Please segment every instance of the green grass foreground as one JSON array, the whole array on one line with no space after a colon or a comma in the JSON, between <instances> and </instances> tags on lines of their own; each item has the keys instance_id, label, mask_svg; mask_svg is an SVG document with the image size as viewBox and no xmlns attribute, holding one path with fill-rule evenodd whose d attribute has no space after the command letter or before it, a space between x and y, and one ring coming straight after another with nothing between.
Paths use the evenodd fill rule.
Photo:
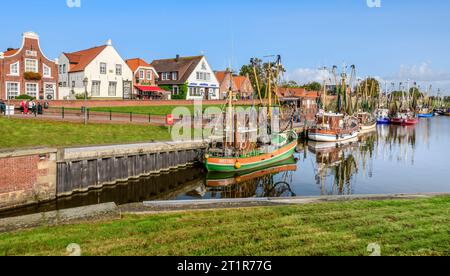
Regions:
<instances>
[{"instance_id":1,"label":"green grass foreground","mask_svg":"<svg viewBox=\"0 0 450 276\"><path fill-rule=\"evenodd\" d=\"M120 143L139 142L154 140L170 140L170 133L166 127L151 126L131 125L90 124L86 126L82 123L62 122L56 122L36 120L8 119L4 118L0 118L0 148L15 148L41 146L66 146L87 145L110 144Z\"/></svg>"},{"instance_id":2,"label":"green grass foreground","mask_svg":"<svg viewBox=\"0 0 450 276\"><path fill-rule=\"evenodd\" d=\"M82 255L240 255L360 255L365 256L370 255L367 248L370 243L378 243L381 247L381 255L450 255L450 196L413 200L359 201L314 204L309 205L172 213L142 216L127 215L122 219L117 221L43 228L0 235L0 255L67 255L66 246L72 243L81 245Z\"/></svg>"},{"instance_id":3,"label":"green grass foreground","mask_svg":"<svg viewBox=\"0 0 450 276\"><path fill-rule=\"evenodd\" d=\"M194 105L181 106L165 105L161 105L159 106L132 106L128 107L124 106L123 107L119 106L113 107L97 107L89 109L92 111L109 112L109 111L121 113L129 113L131 112L137 114L163 115L164 116L168 114L172 114L176 108L187 108L191 114L194 114ZM222 105L203 105L202 108L203 112L207 107L213 107L222 108Z\"/></svg>"}]
</instances>

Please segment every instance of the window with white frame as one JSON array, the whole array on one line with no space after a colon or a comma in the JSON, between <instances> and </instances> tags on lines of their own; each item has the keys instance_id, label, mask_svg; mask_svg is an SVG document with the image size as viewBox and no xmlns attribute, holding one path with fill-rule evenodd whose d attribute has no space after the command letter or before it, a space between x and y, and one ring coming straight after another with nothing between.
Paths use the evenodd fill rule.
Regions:
<instances>
[{"instance_id":1,"label":"window with white frame","mask_svg":"<svg viewBox=\"0 0 450 276\"><path fill-rule=\"evenodd\" d=\"M145 75L143 74L145 74L144 71L145 70L139 70L139 79L142 80L143 80Z\"/></svg>"},{"instance_id":2,"label":"window with white frame","mask_svg":"<svg viewBox=\"0 0 450 276\"><path fill-rule=\"evenodd\" d=\"M25 92L25 94L32 97L37 98L38 92L38 84L36 83L26 83Z\"/></svg>"},{"instance_id":3,"label":"window with white frame","mask_svg":"<svg viewBox=\"0 0 450 276\"><path fill-rule=\"evenodd\" d=\"M169 78L169 73L165 72L163 73L162 74L162 80L168 80Z\"/></svg>"},{"instance_id":4,"label":"window with white frame","mask_svg":"<svg viewBox=\"0 0 450 276\"><path fill-rule=\"evenodd\" d=\"M94 96L100 96L100 92L101 82L99 81L92 81L91 95Z\"/></svg>"},{"instance_id":5,"label":"window with white frame","mask_svg":"<svg viewBox=\"0 0 450 276\"><path fill-rule=\"evenodd\" d=\"M173 95L178 95L179 93L179 87L175 85L176 86L173 86L172 96Z\"/></svg>"},{"instance_id":6,"label":"window with white frame","mask_svg":"<svg viewBox=\"0 0 450 276\"><path fill-rule=\"evenodd\" d=\"M147 70L146 73L146 79L148 80L152 80L152 71L151 70Z\"/></svg>"},{"instance_id":7,"label":"window with white frame","mask_svg":"<svg viewBox=\"0 0 450 276\"><path fill-rule=\"evenodd\" d=\"M178 72L172 72L172 80L178 80Z\"/></svg>"},{"instance_id":8,"label":"window with white frame","mask_svg":"<svg viewBox=\"0 0 450 276\"><path fill-rule=\"evenodd\" d=\"M38 73L38 60L32 59L26 59L25 62L25 72L31 72Z\"/></svg>"},{"instance_id":9,"label":"window with white frame","mask_svg":"<svg viewBox=\"0 0 450 276\"><path fill-rule=\"evenodd\" d=\"M108 96L116 96L117 84L117 82L109 82L108 92Z\"/></svg>"},{"instance_id":10,"label":"window with white frame","mask_svg":"<svg viewBox=\"0 0 450 276\"><path fill-rule=\"evenodd\" d=\"M62 69L63 72L61 72L65 74L66 72L66 64L64 64L62 68Z\"/></svg>"},{"instance_id":11,"label":"window with white frame","mask_svg":"<svg viewBox=\"0 0 450 276\"><path fill-rule=\"evenodd\" d=\"M17 62L15 63L10 65L10 75L14 76L18 76L19 74L19 62Z\"/></svg>"},{"instance_id":12,"label":"window with white frame","mask_svg":"<svg viewBox=\"0 0 450 276\"><path fill-rule=\"evenodd\" d=\"M101 64L100 62L100 74L107 74L107 64L102 62Z\"/></svg>"},{"instance_id":13,"label":"window with white frame","mask_svg":"<svg viewBox=\"0 0 450 276\"><path fill-rule=\"evenodd\" d=\"M6 83L7 97L9 99L13 99L19 96L20 83L12 82L8 82Z\"/></svg>"},{"instance_id":14,"label":"window with white frame","mask_svg":"<svg viewBox=\"0 0 450 276\"><path fill-rule=\"evenodd\" d=\"M43 67L43 76L46 77L50 78L51 76L51 68L48 66L44 64Z\"/></svg>"},{"instance_id":15,"label":"window with white frame","mask_svg":"<svg viewBox=\"0 0 450 276\"><path fill-rule=\"evenodd\" d=\"M117 64L116 67L116 75L121 76L122 74L122 65L121 64Z\"/></svg>"}]
</instances>

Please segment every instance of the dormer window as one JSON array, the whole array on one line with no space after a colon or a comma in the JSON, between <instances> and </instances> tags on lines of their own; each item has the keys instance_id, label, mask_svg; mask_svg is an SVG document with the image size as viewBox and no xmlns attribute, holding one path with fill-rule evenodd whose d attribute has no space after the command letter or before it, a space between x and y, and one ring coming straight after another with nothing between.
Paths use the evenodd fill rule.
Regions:
<instances>
[{"instance_id":1,"label":"dormer window","mask_svg":"<svg viewBox=\"0 0 450 276\"><path fill-rule=\"evenodd\" d=\"M151 70L147 70L146 73L146 79L148 80L152 80L152 71Z\"/></svg>"},{"instance_id":2,"label":"dormer window","mask_svg":"<svg viewBox=\"0 0 450 276\"><path fill-rule=\"evenodd\" d=\"M172 80L178 80L178 72L172 72Z\"/></svg>"},{"instance_id":3,"label":"dormer window","mask_svg":"<svg viewBox=\"0 0 450 276\"><path fill-rule=\"evenodd\" d=\"M144 75L145 77L144 73L145 75L144 70L139 70L139 78L140 80L144 80Z\"/></svg>"},{"instance_id":4,"label":"dormer window","mask_svg":"<svg viewBox=\"0 0 450 276\"><path fill-rule=\"evenodd\" d=\"M165 80L169 80L169 73L165 72L164 74L163 72L161 77L163 81Z\"/></svg>"},{"instance_id":5,"label":"dormer window","mask_svg":"<svg viewBox=\"0 0 450 276\"><path fill-rule=\"evenodd\" d=\"M15 76L19 76L19 62L17 62L15 63L10 65L10 75Z\"/></svg>"}]
</instances>

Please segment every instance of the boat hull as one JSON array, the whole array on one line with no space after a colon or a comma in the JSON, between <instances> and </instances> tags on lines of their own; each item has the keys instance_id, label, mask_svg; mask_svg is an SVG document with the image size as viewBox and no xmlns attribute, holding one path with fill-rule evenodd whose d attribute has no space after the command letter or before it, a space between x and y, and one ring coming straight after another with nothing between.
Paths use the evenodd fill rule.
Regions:
<instances>
[{"instance_id":1,"label":"boat hull","mask_svg":"<svg viewBox=\"0 0 450 276\"><path fill-rule=\"evenodd\" d=\"M377 124L382 125L390 124L391 123L390 119L386 118L384 119L377 119Z\"/></svg>"},{"instance_id":2,"label":"boat hull","mask_svg":"<svg viewBox=\"0 0 450 276\"><path fill-rule=\"evenodd\" d=\"M377 125L377 122L372 123L374 124L366 125L361 125L361 131L368 131L376 129Z\"/></svg>"},{"instance_id":3,"label":"boat hull","mask_svg":"<svg viewBox=\"0 0 450 276\"><path fill-rule=\"evenodd\" d=\"M434 114L432 113L428 114L419 114L418 117L421 118L429 118L434 117Z\"/></svg>"},{"instance_id":4,"label":"boat hull","mask_svg":"<svg viewBox=\"0 0 450 276\"><path fill-rule=\"evenodd\" d=\"M411 125L415 125L419 122L418 119L391 119L391 124L398 125L407 126Z\"/></svg>"},{"instance_id":5,"label":"boat hull","mask_svg":"<svg viewBox=\"0 0 450 276\"><path fill-rule=\"evenodd\" d=\"M205 165L208 171L213 172L241 172L250 170L262 167L273 164L277 162L283 161L293 156L293 155L298 144L297 141L294 141L272 153L259 155L259 156L244 158L206 158ZM240 166L236 166L237 163Z\"/></svg>"},{"instance_id":6,"label":"boat hull","mask_svg":"<svg viewBox=\"0 0 450 276\"><path fill-rule=\"evenodd\" d=\"M313 141L320 142L341 142L349 140L358 137L359 132L353 132L355 133L337 135L335 134L330 134L318 132L311 132L308 134L308 138Z\"/></svg>"}]
</instances>

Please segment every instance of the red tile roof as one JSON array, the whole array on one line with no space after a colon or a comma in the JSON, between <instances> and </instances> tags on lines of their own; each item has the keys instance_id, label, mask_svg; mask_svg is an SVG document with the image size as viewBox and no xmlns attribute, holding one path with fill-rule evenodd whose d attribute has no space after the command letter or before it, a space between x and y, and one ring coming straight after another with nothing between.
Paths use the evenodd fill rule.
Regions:
<instances>
[{"instance_id":1,"label":"red tile roof","mask_svg":"<svg viewBox=\"0 0 450 276\"><path fill-rule=\"evenodd\" d=\"M244 84L247 79L247 77L245 76L233 76L233 80L238 90L243 90L241 89L243 84Z\"/></svg>"},{"instance_id":2,"label":"red tile roof","mask_svg":"<svg viewBox=\"0 0 450 276\"><path fill-rule=\"evenodd\" d=\"M78 72L83 71L107 46L105 45L75 52L71 53L64 53L64 54L69 60L70 64L70 68L69 72Z\"/></svg>"},{"instance_id":3,"label":"red tile roof","mask_svg":"<svg viewBox=\"0 0 450 276\"><path fill-rule=\"evenodd\" d=\"M139 58L134 58L136 59L132 59L126 60L127 65L129 66L132 71L132 72L136 72L139 67L152 68L154 67L152 66L143 60Z\"/></svg>"},{"instance_id":4,"label":"red tile roof","mask_svg":"<svg viewBox=\"0 0 450 276\"><path fill-rule=\"evenodd\" d=\"M17 53L20 49L15 49L11 50L4 52L4 56L6 57L11 56Z\"/></svg>"},{"instance_id":5,"label":"red tile roof","mask_svg":"<svg viewBox=\"0 0 450 276\"><path fill-rule=\"evenodd\" d=\"M320 96L320 92L314 91L307 91L306 89L302 88L278 88L278 93L280 97L287 97L306 98L319 98Z\"/></svg>"},{"instance_id":6,"label":"red tile roof","mask_svg":"<svg viewBox=\"0 0 450 276\"><path fill-rule=\"evenodd\" d=\"M219 71L215 72L216 77L219 83L222 83L225 78L228 73L229 75L229 72L225 71Z\"/></svg>"}]
</instances>

